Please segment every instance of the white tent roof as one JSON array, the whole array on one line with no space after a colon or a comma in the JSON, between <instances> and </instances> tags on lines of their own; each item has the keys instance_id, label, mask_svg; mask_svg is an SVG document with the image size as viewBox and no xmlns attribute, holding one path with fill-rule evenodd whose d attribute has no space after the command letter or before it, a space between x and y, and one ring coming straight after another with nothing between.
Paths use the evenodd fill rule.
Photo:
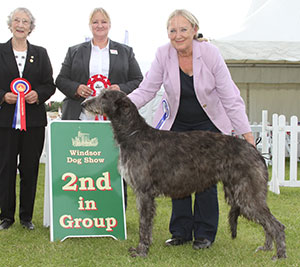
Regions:
<instances>
[{"instance_id":1,"label":"white tent roof","mask_svg":"<svg viewBox=\"0 0 300 267\"><path fill-rule=\"evenodd\" d=\"M223 38L219 40L212 40L212 43L218 46L221 51L223 56L226 60L230 59L243 60L270 60L275 61L279 60L296 61L300 61L300 0L253 0L244 24L243 30L238 33Z\"/></svg>"}]
</instances>

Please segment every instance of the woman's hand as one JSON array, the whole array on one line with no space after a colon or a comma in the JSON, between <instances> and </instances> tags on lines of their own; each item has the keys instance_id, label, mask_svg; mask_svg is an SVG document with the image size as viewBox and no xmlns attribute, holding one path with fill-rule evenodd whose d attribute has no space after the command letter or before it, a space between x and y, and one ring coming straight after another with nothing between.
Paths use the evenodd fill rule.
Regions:
<instances>
[{"instance_id":1,"label":"woman's hand","mask_svg":"<svg viewBox=\"0 0 300 267\"><path fill-rule=\"evenodd\" d=\"M116 84L114 84L109 87L107 88L110 90L116 90L120 91L120 87Z\"/></svg>"},{"instance_id":2,"label":"woman's hand","mask_svg":"<svg viewBox=\"0 0 300 267\"><path fill-rule=\"evenodd\" d=\"M249 132L244 134L243 135L244 139L248 142L254 146L255 146L254 137L252 133L253 132Z\"/></svg>"},{"instance_id":3,"label":"woman's hand","mask_svg":"<svg viewBox=\"0 0 300 267\"><path fill-rule=\"evenodd\" d=\"M81 84L77 89L77 95L82 97L85 98L89 97L93 92L93 90L87 86L83 84Z\"/></svg>"},{"instance_id":4,"label":"woman's hand","mask_svg":"<svg viewBox=\"0 0 300 267\"><path fill-rule=\"evenodd\" d=\"M11 92L9 92L5 94L4 97L4 101L9 104L16 104L18 98L19 97Z\"/></svg>"},{"instance_id":5,"label":"woman's hand","mask_svg":"<svg viewBox=\"0 0 300 267\"><path fill-rule=\"evenodd\" d=\"M29 104L39 103L38 102L38 95L36 91L32 90L27 94L25 96L25 101Z\"/></svg>"}]
</instances>

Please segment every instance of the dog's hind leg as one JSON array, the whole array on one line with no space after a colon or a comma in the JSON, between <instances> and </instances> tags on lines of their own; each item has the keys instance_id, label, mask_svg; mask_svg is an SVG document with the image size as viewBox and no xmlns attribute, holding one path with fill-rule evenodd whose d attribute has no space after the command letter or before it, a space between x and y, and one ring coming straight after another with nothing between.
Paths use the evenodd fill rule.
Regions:
<instances>
[{"instance_id":1,"label":"dog's hind leg","mask_svg":"<svg viewBox=\"0 0 300 267\"><path fill-rule=\"evenodd\" d=\"M273 216L275 221L276 219L277 229L277 233L275 236L276 247L277 251L277 255L276 255L278 259L282 258L286 258L287 257L286 252L285 234L285 230L284 232L285 226L282 224L272 215L272 218Z\"/></svg>"},{"instance_id":2,"label":"dog's hind leg","mask_svg":"<svg viewBox=\"0 0 300 267\"><path fill-rule=\"evenodd\" d=\"M233 205L230 210L228 218L229 218L229 222L231 233L232 239L236 238L237 234L237 224L238 218L240 214L240 208L238 206L234 205Z\"/></svg>"},{"instance_id":3,"label":"dog's hind leg","mask_svg":"<svg viewBox=\"0 0 300 267\"><path fill-rule=\"evenodd\" d=\"M262 249L265 250L272 249L272 240L276 241L275 242L277 253L273 258L274 259L287 258L286 253L285 234L284 229L285 229L284 225L279 222L271 213L267 207L268 213L266 218L265 226L262 224L264 227L266 235L265 245L261 249L261 247L256 250L258 250Z\"/></svg>"},{"instance_id":4,"label":"dog's hind leg","mask_svg":"<svg viewBox=\"0 0 300 267\"><path fill-rule=\"evenodd\" d=\"M135 248L130 248L129 250L131 254L132 257L143 256L141 257L146 257L148 253L149 248L152 241L152 232L153 222L155 214L155 202L154 197L150 194L146 193L142 193L136 192L136 195L137 207L139 211L140 216L139 227L139 243L137 247Z\"/></svg>"},{"instance_id":5,"label":"dog's hind leg","mask_svg":"<svg viewBox=\"0 0 300 267\"><path fill-rule=\"evenodd\" d=\"M272 246L272 241L275 241L277 251L277 255L273 257L273 259L280 258L286 258L286 251L284 225L279 222L271 213L268 207L262 204L259 209L255 208L255 210L249 210L249 206L246 214L241 207L241 214L247 218L256 222L263 226L265 233L265 242L264 246L258 248L256 251L261 250L272 250L273 244Z\"/></svg>"},{"instance_id":6,"label":"dog's hind leg","mask_svg":"<svg viewBox=\"0 0 300 267\"><path fill-rule=\"evenodd\" d=\"M273 248L273 237L270 233L269 229L266 225L262 224L261 225L263 226L265 234L265 241L264 246L260 246L256 249L256 253L257 252L261 250L266 251L271 251Z\"/></svg>"}]
</instances>

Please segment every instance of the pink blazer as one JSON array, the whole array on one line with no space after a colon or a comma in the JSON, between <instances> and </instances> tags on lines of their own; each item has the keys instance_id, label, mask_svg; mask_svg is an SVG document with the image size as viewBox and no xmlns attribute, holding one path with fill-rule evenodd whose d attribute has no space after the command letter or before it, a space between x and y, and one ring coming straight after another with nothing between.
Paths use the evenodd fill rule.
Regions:
<instances>
[{"instance_id":1,"label":"pink blazer","mask_svg":"<svg viewBox=\"0 0 300 267\"><path fill-rule=\"evenodd\" d=\"M195 91L198 100L202 107L216 127L223 133L228 134L234 129L236 134L243 134L251 131L251 130L245 110L245 105L239 90L231 78L230 73L219 51L215 46L208 42L201 42L193 40L193 75ZM163 84L165 91L161 101L165 100L168 103L170 114L161 129L169 130L174 122L179 107L180 97L180 79L178 58L176 49L169 43L157 49L155 58L150 69L146 74L142 82L137 89L128 95L131 100L139 109L155 97L155 96ZM164 112L162 102L158 107L153 120L153 126L155 127L162 117Z\"/></svg>"}]
</instances>

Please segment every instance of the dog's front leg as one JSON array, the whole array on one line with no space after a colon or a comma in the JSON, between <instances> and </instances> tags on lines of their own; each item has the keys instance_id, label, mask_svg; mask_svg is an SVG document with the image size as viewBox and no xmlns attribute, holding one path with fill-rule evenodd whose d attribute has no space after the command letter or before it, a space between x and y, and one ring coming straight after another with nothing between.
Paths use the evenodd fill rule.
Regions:
<instances>
[{"instance_id":1,"label":"dog's front leg","mask_svg":"<svg viewBox=\"0 0 300 267\"><path fill-rule=\"evenodd\" d=\"M130 248L130 252L132 257L138 257L136 256L146 257L148 253L149 247L152 241L152 233L153 221L155 213L155 202L154 198L151 194L145 193L137 193L136 195L137 207L139 211L140 216L139 227L139 243L137 247L138 248Z\"/></svg>"}]
</instances>

